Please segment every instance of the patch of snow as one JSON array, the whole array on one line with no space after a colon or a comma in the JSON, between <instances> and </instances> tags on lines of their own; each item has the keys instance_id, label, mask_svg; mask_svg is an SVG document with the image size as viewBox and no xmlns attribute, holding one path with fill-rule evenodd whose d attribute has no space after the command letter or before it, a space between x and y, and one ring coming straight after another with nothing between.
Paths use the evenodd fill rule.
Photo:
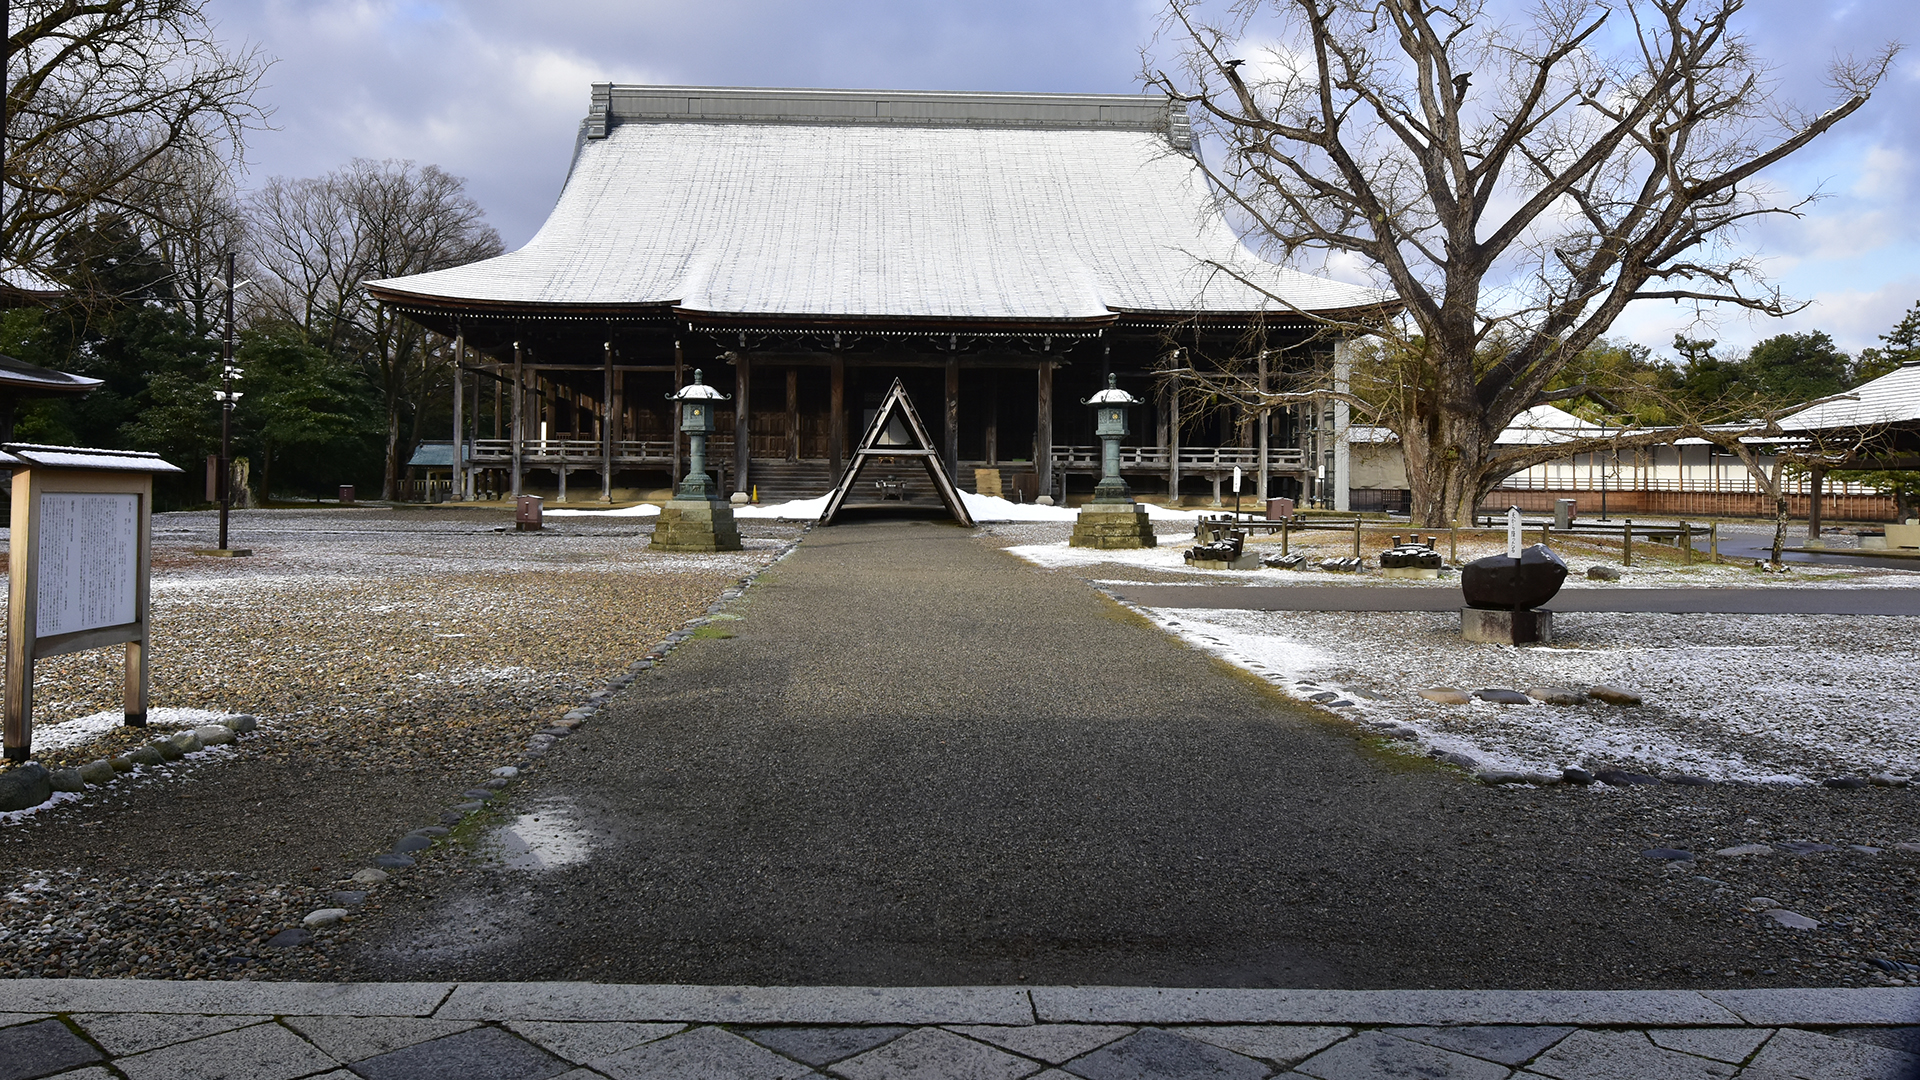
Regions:
<instances>
[{"instance_id":1,"label":"patch of snow","mask_svg":"<svg viewBox=\"0 0 1920 1080\"><path fill-rule=\"evenodd\" d=\"M34 724L32 746L35 751L51 751L81 745L122 726L125 714L119 710L107 710L64 721ZM229 713L193 708L160 707L148 709L148 727L173 728L196 727L216 723Z\"/></svg>"},{"instance_id":2,"label":"patch of snow","mask_svg":"<svg viewBox=\"0 0 1920 1080\"><path fill-rule=\"evenodd\" d=\"M1641 613L1559 613L1554 646L1501 647L1464 642L1454 613L1263 612L1240 610L1147 608L1142 613L1192 645L1262 677L1299 699L1329 690L1355 702L1338 712L1363 724L1412 729L1422 749L1463 753L1494 769L1549 772L1573 765L1766 782L1812 783L1834 775L1920 770L1920 718L1900 703L1920 699L1920 619L1876 616L1732 615L1710 617ZM1644 694L1643 707L1443 704L1418 697L1421 688L1556 687L1579 689L1612 682Z\"/></svg>"},{"instance_id":3,"label":"patch of snow","mask_svg":"<svg viewBox=\"0 0 1920 1080\"><path fill-rule=\"evenodd\" d=\"M652 517L660 515L660 507L650 504L643 503L632 506L599 510L592 509L562 508L543 509L542 514L546 517L597 517L610 518L633 517Z\"/></svg>"},{"instance_id":4,"label":"patch of snow","mask_svg":"<svg viewBox=\"0 0 1920 1080\"><path fill-rule=\"evenodd\" d=\"M55 792L49 800L33 807L15 811L0 812L0 825L15 825L36 814L53 808L65 802L79 801L82 797L79 793ZM9 894L9 899L16 899L18 894Z\"/></svg>"}]
</instances>

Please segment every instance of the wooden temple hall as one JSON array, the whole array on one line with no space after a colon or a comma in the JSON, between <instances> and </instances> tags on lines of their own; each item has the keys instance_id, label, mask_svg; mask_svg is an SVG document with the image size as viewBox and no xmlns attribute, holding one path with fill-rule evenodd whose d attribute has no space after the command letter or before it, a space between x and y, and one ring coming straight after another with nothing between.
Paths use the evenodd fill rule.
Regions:
<instances>
[{"instance_id":1,"label":"wooden temple hall","mask_svg":"<svg viewBox=\"0 0 1920 1080\"><path fill-rule=\"evenodd\" d=\"M563 192L545 225L524 248L496 259L367 285L378 300L461 343L464 381L454 416L453 498L489 491L658 491L681 475L685 450L669 395L696 375L727 393L707 456L723 492L757 492L763 501L824 495L834 484L881 397L900 379L961 488L996 474L1008 499L1089 492L1101 468L1091 409L1081 404L1113 375L1137 397L1122 471L1138 494L1215 497L1235 466L1268 478L1268 492L1345 508L1344 407L1278 409L1258 422L1225 409L1198 412L1157 369L1177 349L1229 353L1258 324L1275 365L1325 364L1338 349L1303 312L1355 320L1383 310L1389 295L1276 266L1247 250L1221 212L1197 159L1184 106L1160 96L781 90L595 84ZM903 468L897 480L906 496L926 475ZM481 403L495 401L494 422L475 431Z\"/></svg>"}]
</instances>

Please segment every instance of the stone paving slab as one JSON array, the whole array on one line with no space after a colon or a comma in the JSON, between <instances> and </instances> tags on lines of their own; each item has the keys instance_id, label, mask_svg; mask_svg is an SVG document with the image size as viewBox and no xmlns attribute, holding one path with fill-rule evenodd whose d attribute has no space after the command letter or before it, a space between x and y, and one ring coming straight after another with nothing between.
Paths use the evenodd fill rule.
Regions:
<instances>
[{"instance_id":1,"label":"stone paving slab","mask_svg":"<svg viewBox=\"0 0 1920 1080\"><path fill-rule=\"evenodd\" d=\"M316 983L232 981L226 982L178 982L154 980L105 980L23 979L6 981L4 1002L8 1010L57 1013L92 1012L375 1016L424 1016L432 1014L455 986L450 983Z\"/></svg>"},{"instance_id":2,"label":"stone paving slab","mask_svg":"<svg viewBox=\"0 0 1920 1080\"><path fill-rule=\"evenodd\" d=\"M1740 1025L1741 1018L1696 991L1526 991L1201 989L1036 987L1032 991L1035 1012L1041 1021L1084 1023L1275 1023L1413 1025L1482 1024L1571 1025ZM1874 1016L1890 1006L1867 999L1850 1006Z\"/></svg>"},{"instance_id":3,"label":"stone paving slab","mask_svg":"<svg viewBox=\"0 0 1920 1080\"><path fill-rule=\"evenodd\" d=\"M0 1013L0 1080L437 1080L633 1080L711 1078L926 1080L1183 1080L1188 1077L1510 1080L1920 1080L1920 1037L1919 994L1901 989L1732 991L1365 991L1170 989L1114 987L727 987L477 983L447 984L66 983L0 981L0 1009L31 998L29 1008ZM55 1002L83 1002L89 1009L59 1010ZM409 1011L371 1013L376 1002ZM244 1000L247 1011L219 1012Z\"/></svg>"},{"instance_id":4,"label":"stone paving slab","mask_svg":"<svg viewBox=\"0 0 1920 1080\"><path fill-rule=\"evenodd\" d=\"M1920 1025L1920 988L1887 987L1883 988L1836 988L1706 991L1702 995L1738 1015L1748 1025Z\"/></svg>"},{"instance_id":5,"label":"stone paving slab","mask_svg":"<svg viewBox=\"0 0 1920 1080\"><path fill-rule=\"evenodd\" d=\"M930 988L641 986L582 983L462 983L433 1015L440 1018L488 1020L529 1019L724 1023L733 1024L1033 1024L1033 1008L1024 987L934 987Z\"/></svg>"}]
</instances>

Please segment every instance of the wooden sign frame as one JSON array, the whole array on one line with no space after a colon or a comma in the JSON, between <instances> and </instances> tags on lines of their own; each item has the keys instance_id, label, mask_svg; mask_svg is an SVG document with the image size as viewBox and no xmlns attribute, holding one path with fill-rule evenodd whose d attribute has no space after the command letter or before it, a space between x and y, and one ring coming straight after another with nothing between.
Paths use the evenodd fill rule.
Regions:
<instances>
[{"instance_id":1,"label":"wooden sign frame","mask_svg":"<svg viewBox=\"0 0 1920 1080\"><path fill-rule=\"evenodd\" d=\"M882 457L916 458L921 461L946 507L961 525L972 528L975 524L941 462L940 453L934 446L900 380L896 377L853 453L845 473L833 492L818 521L823 525L830 524L840 510L864 466L872 459ZM915 444L911 447L881 446L879 441L897 414L904 421L908 437Z\"/></svg>"},{"instance_id":2,"label":"wooden sign frame","mask_svg":"<svg viewBox=\"0 0 1920 1080\"><path fill-rule=\"evenodd\" d=\"M9 444L0 450L0 464L13 468L9 573L9 608L4 711L4 756L20 762L31 757L34 666L38 659L124 643L127 656L122 695L125 724L144 728L148 710L152 476L182 471L153 454L80 448ZM43 556L55 552L62 558L86 548L81 539L43 536L47 496L132 496L135 500L131 619L42 636L40 632Z\"/></svg>"}]
</instances>

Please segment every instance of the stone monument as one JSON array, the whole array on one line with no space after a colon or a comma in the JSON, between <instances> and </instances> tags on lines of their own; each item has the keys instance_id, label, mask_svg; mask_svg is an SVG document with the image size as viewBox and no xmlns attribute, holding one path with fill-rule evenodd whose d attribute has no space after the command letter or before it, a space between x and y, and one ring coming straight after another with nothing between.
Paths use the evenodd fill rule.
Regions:
<instances>
[{"instance_id":1,"label":"stone monument","mask_svg":"<svg viewBox=\"0 0 1920 1080\"><path fill-rule=\"evenodd\" d=\"M706 438L714 429L713 411L717 403L728 399L715 388L704 384L701 370L696 369L693 382L668 397L679 402L681 413L681 429L690 436L689 472L676 489L673 498L662 507L649 546L666 551L734 551L743 548L730 504L717 498L717 487L706 471Z\"/></svg>"},{"instance_id":2,"label":"stone monument","mask_svg":"<svg viewBox=\"0 0 1920 1080\"><path fill-rule=\"evenodd\" d=\"M1082 402L1096 407L1096 431L1103 444L1102 478L1096 486L1093 500L1081 508L1069 541L1070 546L1100 549L1134 549L1156 547L1157 542L1146 507L1132 500L1129 488L1120 474L1119 441L1129 433L1127 407L1139 402L1133 396L1117 387L1116 376L1109 374L1107 387Z\"/></svg>"},{"instance_id":3,"label":"stone monument","mask_svg":"<svg viewBox=\"0 0 1920 1080\"><path fill-rule=\"evenodd\" d=\"M1522 548L1520 513L1517 507L1508 511L1508 554L1492 556L1473 561L1462 568L1461 583L1467 606L1462 609L1462 634L1469 641L1511 644L1552 642L1552 612L1537 609L1556 595L1568 573L1564 562L1542 543Z\"/></svg>"}]
</instances>

